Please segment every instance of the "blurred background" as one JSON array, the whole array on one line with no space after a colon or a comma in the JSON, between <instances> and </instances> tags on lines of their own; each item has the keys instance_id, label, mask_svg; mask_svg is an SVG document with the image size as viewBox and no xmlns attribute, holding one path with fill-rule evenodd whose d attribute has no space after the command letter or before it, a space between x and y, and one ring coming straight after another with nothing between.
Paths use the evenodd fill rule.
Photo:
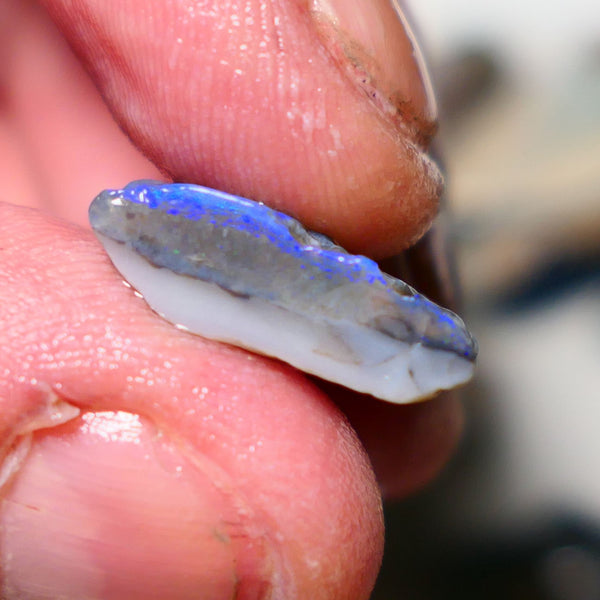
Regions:
<instances>
[{"instance_id":1,"label":"blurred background","mask_svg":"<svg viewBox=\"0 0 600 600\"><path fill-rule=\"evenodd\" d=\"M452 463L435 483L421 494L386 509L388 537L384 566L372 599L462 600L481 599L600 600L600 3L595 0L489 0L479 3L468 0L413 0L408 4L423 44L437 92L442 120L438 148L445 164L452 217L451 234L456 244L464 295L464 313L481 346L477 380L464 392L467 406L467 433Z\"/></svg>"}]
</instances>

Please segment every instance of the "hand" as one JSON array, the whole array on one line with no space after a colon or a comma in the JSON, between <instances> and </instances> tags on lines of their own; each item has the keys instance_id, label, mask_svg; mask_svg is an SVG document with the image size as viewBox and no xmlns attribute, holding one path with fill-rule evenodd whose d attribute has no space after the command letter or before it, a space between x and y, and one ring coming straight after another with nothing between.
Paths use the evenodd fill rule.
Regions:
<instances>
[{"instance_id":1,"label":"hand","mask_svg":"<svg viewBox=\"0 0 600 600\"><path fill-rule=\"evenodd\" d=\"M2 597L187 598L275 597L320 599L367 598L378 570L382 546L380 487L390 497L402 496L426 482L443 464L458 437L461 419L459 407L450 397L401 408L330 386L325 390L284 364L180 332L162 320L125 286L85 224L88 203L101 188L163 173L260 200L295 216L310 227L328 234L351 250L383 258L406 247L421 235L434 217L441 183L437 171L421 151L435 128L429 102L407 38L384 2L346 2L364 18L351 19L341 10L338 23L298 2L218 2L47 0L43 3L60 26L60 35L39 5L23 0L5 0L0 9L4 72L0 165L4 166L0 228L0 436L5 478L0 526ZM101 97L65 45L67 39L91 73ZM135 146L116 128L102 97ZM375 33L384 22L385 44Z\"/></svg>"}]
</instances>

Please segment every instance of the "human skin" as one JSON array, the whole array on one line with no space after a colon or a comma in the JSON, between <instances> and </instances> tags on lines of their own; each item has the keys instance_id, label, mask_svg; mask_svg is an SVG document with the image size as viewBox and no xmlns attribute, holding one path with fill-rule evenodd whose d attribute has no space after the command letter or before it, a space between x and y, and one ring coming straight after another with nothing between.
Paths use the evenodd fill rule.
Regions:
<instances>
[{"instance_id":1,"label":"human skin","mask_svg":"<svg viewBox=\"0 0 600 600\"><path fill-rule=\"evenodd\" d=\"M50 1L5 0L0 9L1 78L0 155L3 182L0 209L0 445L7 482L1 489L0 570L2 598L74 597L105 598L368 598L379 566L382 548L381 489L389 497L401 497L427 482L440 469L457 440L461 421L459 405L449 396L413 406L393 406L331 386L324 387L278 362L181 332L161 320L123 283L85 223L87 206L97 190L144 177L169 177L199 183L257 199L299 217L307 226L327 233L351 249L380 259L403 249L420 237L435 215L441 183L435 168L422 152L435 128L428 99L400 23L393 23L383 3L339 2L339 22L301 2ZM350 6L366 15L366 33L347 13ZM106 106L134 144L114 125Z\"/></svg>"}]
</instances>

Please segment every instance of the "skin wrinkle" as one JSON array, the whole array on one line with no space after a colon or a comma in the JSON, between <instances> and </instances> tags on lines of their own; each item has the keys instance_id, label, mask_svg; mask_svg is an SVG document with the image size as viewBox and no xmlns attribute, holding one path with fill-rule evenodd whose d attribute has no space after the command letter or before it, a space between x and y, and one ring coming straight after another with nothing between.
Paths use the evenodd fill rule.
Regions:
<instances>
[{"instance_id":1,"label":"skin wrinkle","mask_svg":"<svg viewBox=\"0 0 600 600\"><path fill-rule=\"evenodd\" d=\"M382 118L398 129L418 147L427 148L437 129L437 122L415 114L415 109L410 100L405 100L402 96L382 94L379 89L383 82L378 80L378 65L372 58L368 56L360 46L349 39L346 33L318 19L319 31L323 45L330 53L335 63L343 74L359 85L363 92L374 104L380 112Z\"/></svg>"}]
</instances>

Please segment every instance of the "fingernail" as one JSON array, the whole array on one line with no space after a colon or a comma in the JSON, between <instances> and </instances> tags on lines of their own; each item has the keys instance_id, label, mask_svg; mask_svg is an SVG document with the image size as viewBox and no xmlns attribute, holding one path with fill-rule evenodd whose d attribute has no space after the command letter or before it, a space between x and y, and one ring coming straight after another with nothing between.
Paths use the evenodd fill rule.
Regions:
<instances>
[{"instance_id":1,"label":"fingernail","mask_svg":"<svg viewBox=\"0 0 600 600\"><path fill-rule=\"evenodd\" d=\"M389 116L394 117L400 127L408 130L414 140L425 144L436 131L437 109L429 75L425 66L422 54L406 16L397 0L311 0L311 12L325 45L336 60L359 87Z\"/></svg>"},{"instance_id":2,"label":"fingernail","mask_svg":"<svg viewBox=\"0 0 600 600\"><path fill-rule=\"evenodd\" d=\"M35 432L28 457L11 483L0 505L0 597L7 600L19 598L125 598L132 600L210 598L215 600L241 597L257 600L269 594L272 564L270 545L261 534L252 534L251 512L224 478L222 482L214 465L201 466L202 457L190 458L146 420L136 415L123 412L88 413L54 430Z\"/></svg>"},{"instance_id":3,"label":"fingernail","mask_svg":"<svg viewBox=\"0 0 600 600\"><path fill-rule=\"evenodd\" d=\"M76 418L80 412L78 408L61 398L45 383L33 379L24 385L23 392L13 397L12 411L3 406L2 414L3 418L0 427L0 489L8 483L13 475L19 470L29 451L33 431L55 427Z\"/></svg>"}]
</instances>

